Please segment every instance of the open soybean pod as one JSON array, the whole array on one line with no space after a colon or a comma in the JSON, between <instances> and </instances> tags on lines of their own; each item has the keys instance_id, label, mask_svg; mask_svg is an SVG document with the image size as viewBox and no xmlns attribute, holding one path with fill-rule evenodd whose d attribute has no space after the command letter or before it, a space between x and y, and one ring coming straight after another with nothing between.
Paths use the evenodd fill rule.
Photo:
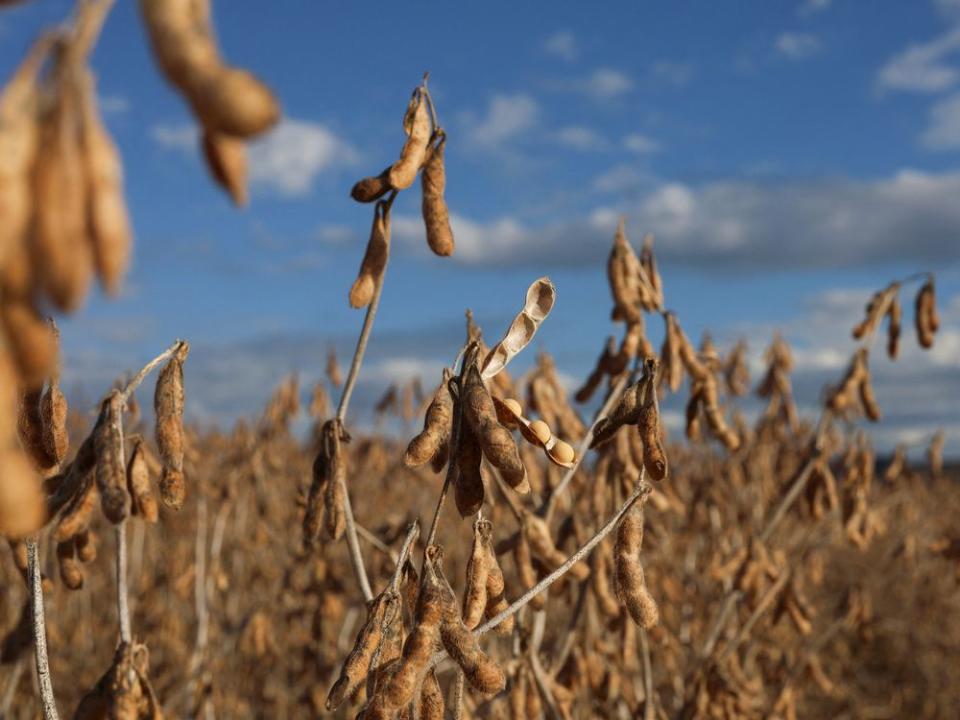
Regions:
<instances>
[{"instance_id":1,"label":"open soybean pod","mask_svg":"<svg viewBox=\"0 0 960 720\"><path fill-rule=\"evenodd\" d=\"M375 207L373 222L368 243L357 278L350 289L349 300L351 307L358 309L369 305L375 294L376 285L381 281L388 261L390 248L390 205L384 201L379 201Z\"/></svg>"},{"instance_id":2,"label":"open soybean pod","mask_svg":"<svg viewBox=\"0 0 960 720\"><path fill-rule=\"evenodd\" d=\"M535 281L528 288L523 309L515 318L503 339L488 352L481 365L481 375L484 380L488 380L504 369L511 359L526 347L532 339L540 325L550 313L556 301L556 288L546 276Z\"/></svg>"},{"instance_id":3,"label":"open soybean pod","mask_svg":"<svg viewBox=\"0 0 960 720\"><path fill-rule=\"evenodd\" d=\"M276 124L280 114L279 106L271 91L249 72L231 67L221 58L211 25L209 0L140 0L140 6L155 57L168 80L185 96L202 125L208 130L244 138L259 134Z\"/></svg>"},{"instance_id":4,"label":"open soybean pod","mask_svg":"<svg viewBox=\"0 0 960 720\"><path fill-rule=\"evenodd\" d=\"M418 172L426 159L428 147L433 128L426 96L421 86L415 89L404 117L404 129L408 137L401 151L400 158L389 168L388 181L391 187L397 190L407 189L412 185Z\"/></svg>"},{"instance_id":5,"label":"open soybean pod","mask_svg":"<svg viewBox=\"0 0 960 720\"><path fill-rule=\"evenodd\" d=\"M553 434L548 424L542 420L531 421L522 415L519 403L514 399L501 400L497 398L493 398L498 418L506 427L519 429L521 436L529 443L542 449L549 460L556 465L567 468L572 468L576 460L576 453L571 445Z\"/></svg>"}]
</instances>

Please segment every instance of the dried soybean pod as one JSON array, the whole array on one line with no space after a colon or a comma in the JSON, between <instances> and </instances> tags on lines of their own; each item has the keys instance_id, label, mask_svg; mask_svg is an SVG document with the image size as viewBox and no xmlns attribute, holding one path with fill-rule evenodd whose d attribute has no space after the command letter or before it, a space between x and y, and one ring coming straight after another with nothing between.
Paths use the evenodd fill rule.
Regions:
<instances>
[{"instance_id":1,"label":"dried soybean pod","mask_svg":"<svg viewBox=\"0 0 960 720\"><path fill-rule=\"evenodd\" d=\"M439 138L424 166L421 176L422 198L422 214L424 221L428 246L438 256L450 256L454 250L454 239L449 220L449 212L444 197L446 180L444 162L444 155L446 136L443 131L438 131Z\"/></svg>"},{"instance_id":2,"label":"dried soybean pod","mask_svg":"<svg viewBox=\"0 0 960 720\"><path fill-rule=\"evenodd\" d=\"M325 529L327 538L333 541L339 540L342 536L346 526L345 509L346 496L345 477L346 473L343 458L338 445L337 454L332 460L333 468L324 496L325 518Z\"/></svg>"},{"instance_id":3,"label":"dried soybean pod","mask_svg":"<svg viewBox=\"0 0 960 720\"><path fill-rule=\"evenodd\" d=\"M659 410L656 395L656 385L655 381L657 364L656 360L647 360L646 367L645 396L641 405L637 425L640 436L643 441L643 463L647 473L654 481L661 481L666 477L668 469L667 457L661 442L661 431L659 419Z\"/></svg>"},{"instance_id":4,"label":"dried soybean pod","mask_svg":"<svg viewBox=\"0 0 960 720\"><path fill-rule=\"evenodd\" d=\"M641 318L640 309L639 275L640 263L626 237L624 219L620 217L607 265L609 283L614 302L613 319L619 321L635 322Z\"/></svg>"},{"instance_id":5,"label":"dried soybean pod","mask_svg":"<svg viewBox=\"0 0 960 720\"><path fill-rule=\"evenodd\" d=\"M887 349L888 355L893 361L897 358L899 350L899 341L901 333L902 317L902 313L901 306L898 295L894 295L891 301L888 311L888 336Z\"/></svg>"},{"instance_id":6,"label":"dried soybean pod","mask_svg":"<svg viewBox=\"0 0 960 720\"><path fill-rule=\"evenodd\" d=\"M935 333L939 327L939 320L936 309L934 279L930 277L919 290L915 302L915 325L919 344L926 349L932 347Z\"/></svg>"},{"instance_id":7,"label":"dried soybean pod","mask_svg":"<svg viewBox=\"0 0 960 720\"><path fill-rule=\"evenodd\" d=\"M462 517L467 517L478 512L483 504L485 491L481 469L483 454L479 440L471 428L465 422L461 427L457 454L455 459L458 464L458 471L455 476L454 483L454 492L455 502Z\"/></svg>"},{"instance_id":8,"label":"dried soybean pod","mask_svg":"<svg viewBox=\"0 0 960 720\"><path fill-rule=\"evenodd\" d=\"M647 588L640 559L644 518L641 498L622 519L617 529L617 535L614 549L615 571L615 589L634 622L648 630L655 626L659 621L659 610L655 601Z\"/></svg>"},{"instance_id":9,"label":"dried soybean pod","mask_svg":"<svg viewBox=\"0 0 960 720\"><path fill-rule=\"evenodd\" d=\"M88 527L91 519L98 495L96 484L92 478L87 478L59 520L54 536L55 541L62 542L78 534Z\"/></svg>"},{"instance_id":10,"label":"dried soybean pod","mask_svg":"<svg viewBox=\"0 0 960 720\"><path fill-rule=\"evenodd\" d=\"M602 418L595 423L590 448L596 448L608 442L624 424L636 424L641 410L641 401L642 391L641 382L639 381L624 391L618 403L608 416Z\"/></svg>"},{"instance_id":11,"label":"dried soybean pod","mask_svg":"<svg viewBox=\"0 0 960 720\"><path fill-rule=\"evenodd\" d=\"M76 556L74 538L58 543L56 547L56 553L59 569L61 579L66 587L72 590L80 589L83 585L84 576Z\"/></svg>"},{"instance_id":12,"label":"dried soybean pod","mask_svg":"<svg viewBox=\"0 0 960 720\"><path fill-rule=\"evenodd\" d=\"M549 527L544 519L532 513L524 512L522 520L522 529L525 537L529 544L531 552L536 559L553 570L559 567L567 560L567 556L556 547L550 533ZM581 561L573 565L569 570L569 574L580 581L586 580L591 573L587 564Z\"/></svg>"},{"instance_id":13,"label":"dried soybean pod","mask_svg":"<svg viewBox=\"0 0 960 720\"><path fill-rule=\"evenodd\" d=\"M156 384L154 398L155 420L155 435L163 466L159 487L162 502L169 508L179 510L185 500L186 488L183 473L184 438L182 417L184 404L183 364L189 352L189 344L182 340L178 347L161 370Z\"/></svg>"},{"instance_id":14,"label":"dried soybean pod","mask_svg":"<svg viewBox=\"0 0 960 720\"><path fill-rule=\"evenodd\" d=\"M505 596L505 585L503 573L498 562L492 540L492 525L489 533L482 534L482 541L487 557L486 563L488 569L486 583L486 595L487 601L484 615L487 619L491 619L508 608L509 604ZM493 628L498 634L505 635L512 634L516 619L511 615Z\"/></svg>"},{"instance_id":15,"label":"dried soybean pod","mask_svg":"<svg viewBox=\"0 0 960 720\"><path fill-rule=\"evenodd\" d=\"M247 158L245 142L240 138L225 134L204 130L200 143L209 172L218 185L226 190L235 206L244 207L248 202L247 179Z\"/></svg>"},{"instance_id":16,"label":"dried soybean pod","mask_svg":"<svg viewBox=\"0 0 960 720\"><path fill-rule=\"evenodd\" d=\"M269 89L249 72L227 66L221 58L214 39L210 19L209 0L140 0L140 6L155 57L168 80L185 95L195 114L206 128L229 135L247 138L261 133L277 123L280 113L278 103Z\"/></svg>"},{"instance_id":17,"label":"dried soybean pod","mask_svg":"<svg viewBox=\"0 0 960 720\"><path fill-rule=\"evenodd\" d=\"M514 439L510 432L497 421L495 407L488 391L484 386L477 366L475 362L467 369L462 391L463 416L479 441L484 455L499 471L504 480L519 493L523 494L529 492L529 484L526 479L526 473Z\"/></svg>"},{"instance_id":18,"label":"dried soybean pod","mask_svg":"<svg viewBox=\"0 0 960 720\"><path fill-rule=\"evenodd\" d=\"M383 592L368 603L366 620L360 629L353 646L342 667L338 678L329 691L325 706L328 711L336 709L364 680L370 671L370 664L377 649L381 642L385 622L388 612L397 611L398 595L388 592Z\"/></svg>"},{"instance_id":19,"label":"dried soybean pod","mask_svg":"<svg viewBox=\"0 0 960 720\"><path fill-rule=\"evenodd\" d=\"M484 534L488 537L492 531L492 525L490 521L478 518L473 524L473 540L471 550L466 569L466 584L464 592L463 613L463 623L469 629L475 629L482 618L487 605L487 584L489 573L489 557L483 541Z\"/></svg>"},{"instance_id":20,"label":"dried soybean pod","mask_svg":"<svg viewBox=\"0 0 960 720\"><path fill-rule=\"evenodd\" d=\"M378 200L392 189L389 180L390 167L382 171L379 175L363 178L355 183L351 190L351 197L356 201L362 203L368 203Z\"/></svg>"},{"instance_id":21,"label":"dried soybean pod","mask_svg":"<svg viewBox=\"0 0 960 720\"><path fill-rule=\"evenodd\" d=\"M22 445L37 466L42 469L49 468L56 464L56 459L50 454L46 445L43 441L43 426L40 407L41 391L36 390L25 392L18 402L17 425L17 433Z\"/></svg>"},{"instance_id":22,"label":"dried soybean pod","mask_svg":"<svg viewBox=\"0 0 960 720\"><path fill-rule=\"evenodd\" d=\"M423 431L411 440L404 455L404 463L409 467L419 466L434 458L444 445L448 442L451 430L453 411L453 399L449 391L448 385L452 375L451 370L444 368L441 382L426 412Z\"/></svg>"},{"instance_id":23,"label":"dried soybean pod","mask_svg":"<svg viewBox=\"0 0 960 720\"><path fill-rule=\"evenodd\" d=\"M36 115L39 94L37 76L50 50L52 37L45 35L35 42L0 94L0 266L3 270L6 285L12 268L7 265L14 254L26 260L25 243L33 209L33 199L30 174L37 150L39 133ZM9 302L10 287L6 287L4 301ZM19 266L24 269L30 265L20 261ZM25 294L24 288L18 288L21 294Z\"/></svg>"},{"instance_id":24,"label":"dried soybean pod","mask_svg":"<svg viewBox=\"0 0 960 720\"><path fill-rule=\"evenodd\" d=\"M89 231L93 243L96 266L102 284L108 293L116 295L128 266L132 241L130 222L123 193L123 169L118 150L104 127L96 107L96 92L92 74L87 70L80 81L82 118L81 135L84 168L86 172Z\"/></svg>"},{"instance_id":25,"label":"dried soybean pod","mask_svg":"<svg viewBox=\"0 0 960 720\"><path fill-rule=\"evenodd\" d=\"M78 123L79 117L78 96L72 73L63 53L54 72L57 88L56 99L41 121L41 144L33 171L33 190L35 198L42 198L43 202L37 203L34 218L32 250L33 266L44 291L58 309L67 312L76 310L86 295L93 272L93 250L88 233L88 199L85 164L80 141Z\"/></svg>"},{"instance_id":26,"label":"dried soybean pod","mask_svg":"<svg viewBox=\"0 0 960 720\"><path fill-rule=\"evenodd\" d=\"M68 408L66 399L55 379L52 380L40 400L40 411L43 432L42 437L44 446L47 454L56 463L61 463L65 459L69 445L69 438L66 424Z\"/></svg>"},{"instance_id":27,"label":"dried soybean pod","mask_svg":"<svg viewBox=\"0 0 960 720\"><path fill-rule=\"evenodd\" d=\"M149 471L144 453L142 440L137 440L131 454L126 473L128 490L132 499L132 508L133 514L140 516L147 522L154 523L158 520L158 506L150 485Z\"/></svg>"},{"instance_id":28,"label":"dried soybean pod","mask_svg":"<svg viewBox=\"0 0 960 720\"><path fill-rule=\"evenodd\" d=\"M78 558L81 562L88 563L96 559L97 555L97 542L96 535L88 528L77 533L74 537L74 542Z\"/></svg>"},{"instance_id":29,"label":"dried soybean pod","mask_svg":"<svg viewBox=\"0 0 960 720\"><path fill-rule=\"evenodd\" d=\"M420 712L419 717L423 720L443 720L445 705L443 695L435 674L435 671L431 670L427 674L422 683L420 697Z\"/></svg>"},{"instance_id":30,"label":"dried soybean pod","mask_svg":"<svg viewBox=\"0 0 960 720\"><path fill-rule=\"evenodd\" d=\"M421 591L415 616L415 626L405 643L397 671L383 687L382 693L379 688L371 703L371 709L383 708L387 714L381 716L388 717L412 701L416 691L426 674L430 659L440 641L440 628L443 604L439 588L424 585Z\"/></svg>"},{"instance_id":31,"label":"dried soybean pod","mask_svg":"<svg viewBox=\"0 0 960 720\"><path fill-rule=\"evenodd\" d=\"M530 547L524 533L521 531L520 536L513 549L514 557L518 575L525 592L535 586L538 582L537 573L533 566ZM530 604L534 610L544 610L546 597L544 592L532 597Z\"/></svg>"},{"instance_id":32,"label":"dried soybean pod","mask_svg":"<svg viewBox=\"0 0 960 720\"><path fill-rule=\"evenodd\" d=\"M875 397L869 371L862 376L858 386L859 395L865 414L870 421L877 422L881 419L881 411Z\"/></svg>"},{"instance_id":33,"label":"dried soybean pod","mask_svg":"<svg viewBox=\"0 0 960 720\"><path fill-rule=\"evenodd\" d=\"M42 526L46 518L46 510L41 485L26 455L16 447L0 448L0 534L10 539L18 539L32 534Z\"/></svg>"},{"instance_id":34,"label":"dried soybean pod","mask_svg":"<svg viewBox=\"0 0 960 720\"><path fill-rule=\"evenodd\" d=\"M592 589L597 600L598 605L603 614L612 619L619 617L621 613L621 607L612 589L612 583L610 575L611 556L608 552L609 541L605 541L593 555L593 566L590 580Z\"/></svg>"},{"instance_id":35,"label":"dried soybean pod","mask_svg":"<svg viewBox=\"0 0 960 720\"><path fill-rule=\"evenodd\" d=\"M307 499L303 527L304 542L306 546L312 545L317 539L320 533L323 511L323 500L325 496L325 491L330 479L330 471L329 454L333 439L332 434L336 433L335 425L336 421L332 419L324 423L320 432L320 449L312 466L312 479Z\"/></svg>"},{"instance_id":36,"label":"dried soybean pod","mask_svg":"<svg viewBox=\"0 0 960 720\"><path fill-rule=\"evenodd\" d=\"M103 513L110 521L116 524L124 520L129 512L129 498L126 487L120 418L122 400L118 391L114 391L104 402L101 410L103 419L98 425L94 439L97 458L95 477L100 496Z\"/></svg>"},{"instance_id":37,"label":"dried soybean pod","mask_svg":"<svg viewBox=\"0 0 960 720\"><path fill-rule=\"evenodd\" d=\"M412 185L420 168L425 160L431 133L431 119L425 96L419 86L414 92L405 115L404 126L408 136L399 158L390 168L388 175L388 181L392 188L399 190L407 189Z\"/></svg>"},{"instance_id":38,"label":"dried soybean pod","mask_svg":"<svg viewBox=\"0 0 960 720\"><path fill-rule=\"evenodd\" d=\"M526 689L525 706L525 711L528 718L543 718L543 706L536 680L531 670L525 666L527 678L525 685Z\"/></svg>"},{"instance_id":39,"label":"dried soybean pod","mask_svg":"<svg viewBox=\"0 0 960 720\"><path fill-rule=\"evenodd\" d=\"M350 289L349 300L351 307L357 309L368 306L374 297L376 285L381 281L389 257L390 243L390 220L389 205L384 201L380 201L375 206L373 223L367 246L357 278Z\"/></svg>"},{"instance_id":40,"label":"dried soybean pod","mask_svg":"<svg viewBox=\"0 0 960 720\"><path fill-rule=\"evenodd\" d=\"M480 648L477 637L467 629L461 618L461 612L456 596L443 572L442 565L443 550L438 545L429 546L426 553L425 580L428 586L439 586L442 602L442 615L440 634L443 645L451 657L462 669L465 677L472 687L484 694L494 694L500 692L506 685L505 677L499 666Z\"/></svg>"},{"instance_id":41,"label":"dried soybean pod","mask_svg":"<svg viewBox=\"0 0 960 720\"><path fill-rule=\"evenodd\" d=\"M39 389L47 378L55 372L57 359L56 344L49 325L38 313L30 302L4 294L3 301L0 305L0 315L11 358L16 368L22 385L29 390Z\"/></svg>"}]
</instances>

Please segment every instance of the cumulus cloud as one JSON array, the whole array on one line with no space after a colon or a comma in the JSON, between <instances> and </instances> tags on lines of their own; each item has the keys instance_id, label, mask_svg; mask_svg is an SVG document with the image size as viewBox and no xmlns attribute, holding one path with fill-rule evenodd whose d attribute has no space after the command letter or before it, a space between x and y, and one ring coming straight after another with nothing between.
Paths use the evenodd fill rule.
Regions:
<instances>
[{"instance_id":1,"label":"cumulus cloud","mask_svg":"<svg viewBox=\"0 0 960 720\"><path fill-rule=\"evenodd\" d=\"M801 16L809 16L826 10L832 5L832 0L804 0L799 7L798 11Z\"/></svg>"},{"instance_id":2,"label":"cumulus cloud","mask_svg":"<svg viewBox=\"0 0 960 720\"><path fill-rule=\"evenodd\" d=\"M800 60L808 58L818 53L821 48L821 41L814 34L784 32L777 37L774 44L778 53L791 60Z\"/></svg>"},{"instance_id":3,"label":"cumulus cloud","mask_svg":"<svg viewBox=\"0 0 960 720\"><path fill-rule=\"evenodd\" d=\"M960 94L953 94L935 103L930 110L929 124L921 136L921 144L933 150L953 150L960 149Z\"/></svg>"},{"instance_id":4,"label":"cumulus cloud","mask_svg":"<svg viewBox=\"0 0 960 720\"><path fill-rule=\"evenodd\" d=\"M871 181L848 180L772 183L721 181L692 185L676 182L658 184L625 201L621 207L600 207L585 215L538 226L527 225L509 215L485 221L455 215L452 220L458 243L457 262L493 265L543 261L548 257L556 264L575 265L606 250L619 213L627 217L628 227L657 234L660 257L688 267L772 268L777 269L861 267L865 264L904 260L950 264L960 262L960 173L926 173L904 169L890 178ZM422 228L411 222L408 229L399 220L394 227L398 236L409 231L422 243Z\"/></svg>"},{"instance_id":5,"label":"cumulus cloud","mask_svg":"<svg viewBox=\"0 0 960 720\"><path fill-rule=\"evenodd\" d=\"M569 31L563 30L554 33L544 41L542 48L545 53L551 56L558 58L567 62L572 62L578 59L579 55L579 48L574 34Z\"/></svg>"},{"instance_id":6,"label":"cumulus cloud","mask_svg":"<svg viewBox=\"0 0 960 720\"><path fill-rule=\"evenodd\" d=\"M601 150L607 147L607 141L592 129L580 126L570 126L559 129L554 135L557 143L564 146L575 150L584 151L592 151Z\"/></svg>"},{"instance_id":7,"label":"cumulus cloud","mask_svg":"<svg viewBox=\"0 0 960 720\"><path fill-rule=\"evenodd\" d=\"M538 103L529 95L518 93L510 95L496 95L491 98L485 115L480 119L468 118L468 132L472 141L488 148L495 148L534 127L537 123L540 111Z\"/></svg>"},{"instance_id":8,"label":"cumulus cloud","mask_svg":"<svg viewBox=\"0 0 960 720\"><path fill-rule=\"evenodd\" d=\"M249 145L249 175L251 184L269 188L283 195L290 196L304 195L310 191L317 176L323 172L336 167L350 165L356 161L357 153L352 146L322 124L284 118L270 133Z\"/></svg>"},{"instance_id":9,"label":"cumulus cloud","mask_svg":"<svg viewBox=\"0 0 960 720\"><path fill-rule=\"evenodd\" d=\"M272 190L284 196L293 197L308 194L319 174L333 169L354 164L359 156L353 147L322 124L286 118L267 134L248 145L249 179L252 185ZM151 128L150 136L160 147L183 152L195 152L198 144L198 130L193 124L157 125Z\"/></svg>"},{"instance_id":10,"label":"cumulus cloud","mask_svg":"<svg viewBox=\"0 0 960 720\"><path fill-rule=\"evenodd\" d=\"M633 81L625 74L617 70L608 68L601 68L592 73L581 85L582 91L589 95L602 99L607 99L620 96L630 91L633 86Z\"/></svg>"},{"instance_id":11,"label":"cumulus cloud","mask_svg":"<svg viewBox=\"0 0 960 720\"><path fill-rule=\"evenodd\" d=\"M659 143L645 135L638 133L627 134L623 139L623 146L628 150L640 154L644 154L654 152L660 148Z\"/></svg>"},{"instance_id":12,"label":"cumulus cloud","mask_svg":"<svg viewBox=\"0 0 960 720\"><path fill-rule=\"evenodd\" d=\"M949 58L960 50L960 25L932 41L912 45L890 59L881 69L878 75L878 86L883 90L894 90L924 93L934 93L943 91L957 84L960 74L957 64L948 63Z\"/></svg>"}]
</instances>

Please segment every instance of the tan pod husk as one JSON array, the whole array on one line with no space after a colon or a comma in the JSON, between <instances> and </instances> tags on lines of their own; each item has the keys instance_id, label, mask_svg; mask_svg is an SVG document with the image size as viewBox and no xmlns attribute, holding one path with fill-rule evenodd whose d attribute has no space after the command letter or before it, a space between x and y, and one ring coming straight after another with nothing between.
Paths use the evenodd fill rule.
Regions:
<instances>
[{"instance_id":1,"label":"tan pod husk","mask_svg":"<svg viewBox=\"0 0 960 720\"><path fill-rule=\"evenodd\" d=\"M389 176L390 168L388 167L378 175L369 177L363 178L355 183L351 190L351 197L356 201L362 203L368 203L378 200L388 193L392 188L389 181Z\"/></svg>"},{"instance_id":2,"label":"tan pod husk","mask_svg":"<svg viewBox=\"0 0 960 720\"><path fill-rule=\"evenodd\" d=\"M49 324L37 312L30 302L4 295L0 308L0 316L2 320L10 357L16 367L22 385L29 390L37 390L56 371L57 351L54 336Z\"/></svg>"},{"instance_id":3,"label":"tan pod husk","mask_svg":"<svg viewBox=\"0 0 960 720\"><path fill-rule=\"evenodd\" d=\"M558 568L567 560L567 556L556 547L552 538L549 527L544 519L532 513L525 512L522 521L522 530L525 538L529 544L532 555L540 562L552 571ZM590 570L587 564L581 561L574 564L568 571L570 575L580 581L586 580L590 574Z\"/></svg>"},{"instance_id":4,"label":"tan pod husk","mask_svg":"<svg viewBox=\"0 0 960 720\"><path fill-rule=\"evenodd\" d=\"M389 206L386 202L382 201L375 206L373 223L367 246L358 275L349 292L349 302L352 308L358 309L369 305L375 294L376 285L381 282L388 261L390 248L390 219Z\"/></svg>"},{"instance_id":5,"label":"tan pod husk","mask_svg":"<svg viewBox=\"0 0 960 720\"><path fill-rule=\"evenodd\" d=\"M182 341L177 349L161 370L157 380L154 397L154 407L156 418L155 435L163 466L159 487L162 501L169 508L179 510L185 501L186 487L183 469L184 447L183 412L184 404L183 364L189 352L189 344Z\"/></svg>"},{"instance_id":6,"label":"tan pod husk","mask_svg":"<svg viewBox=\"0 0 960 720\"><path fill-rule=\"evenodd\" d=\"M526 473L513 437L507 429L501 425L497 419L495 406L489 392L484 385L477 365L473 363L467 368L462 389L463 417L481 445L485 457L500 473L506 483L520 493L529 492L529 484L526 479Z\"/></svg>"},{"instance_id":7,"label":"tan pod husk","mask_svg":"<svg viewBox=\"0 0 960 720\"><path fill-rule=\"evenodd\" d=\"M400 158L389 168L388 181L391 187L397 190L407 189L412 185L425 159L432 130L432 125L426 97L421 88L416 88L405 115L404 126L408 136L401 151Z\"/></svg>"},{"instance_id":8,"label":"tan pod husk","mask_svg":"<svg viewBox=\"0 0 960 720\"><path fill-rule=\"evenodd\" d=\"M140 6L155 57L168 80L184 95L203 126L209 130L244 138L255 136L272 127L280 117L280 108L272 92L251 73L226 65L219 53L211 26L209 0L140 0Z\"/></svg>"},{"instance_id":9,"label":"tan pod husk","mask_svg":"<svg viewBox=\"0 0 960 720\"><path fill-rule=\"evenodd\" d=\"M461 427L457 455L451 461L458 462L458 471L454 477L454 497L457 508L462 517L468 517L478 512L484 503L485 491L481 469L483 456L482 448L478 439L472 429L465 422Z\"/></svg>"},{"instance_id":10,"label":"tan pod husk","mask_svg":"<svg viewBox=\"0 0 960 720\"><path fill-rule=\"evenodd\" d=\"M102 511L109 521L115 524L122 522L128 516L130 503L126 487L126 478L120 422L121 405L122 401L118 391L114 391L104 402L101 411L101 419L95 432L94 441L97 460L95 472L96 483L100 496Z\"/></svg>"},{"instance_id":11,"label":"tan pod husk","mask_svg":"<svg viewBox=\"0 0 960 720\"><path fill-rule=\"evenodd\" d=\"M478 518L473 524L473 538L470 555L467 563L462 618L465 626L471 630L478 626L484 614L487 604L487 584L489 573L489 557L483 539L485 535L488 539L492 531L492 524L487 520Z\"/></svg>"},{"instance_id":12,"label":"tan pod husk","mask_svg":"<svg viewBox=\"0 0 960 720\"><path fill-rule=\"evenodd\" d=\"M11 539L23 538L32 534L42 526L46 518L46 509L40 483L27 457L19 448L13 447L0 448L0 534Z\"/></svg>"},{"instance_id":13,"label":"tan pod husk","mask_svg":"<svg viewBox=\"0 0 960 720\"><path fill-rule=\"evenodd\" d=\"M648 630L659 623L659 608L646 586L640 555L643 536L643 508L641 499L622 519L617 529L617 535L614 550L615 576L615 588L618 596L635 623Z\"/></svg>"},{"instance_id":14,"label":"tan pod husk","mask_svg":"<svg viewBox=\"0 0 960 720\"><path fill-rule=\"evenodd\" d=\"M159 514L158 505L151 488L148 464L144 456L144 449L142 440L137 440L132 450L126 469L127 485L132 501L132 512L149 523L156 523Z\"/></svg>"},{"instance_id":15,"label":"tan pod husk","mask_svg":"<svg viewBox=\"0 0 960 720\"><path fill-rule=\"evenodd\" d=\"M87 184L87 207L90 237L93 243L95 264L103 287L112 295L118 294L124 276L127 270L132 243L132 234L123 189L123 169L119 153L102 122L96 107L96 92L92 74L88 71L81 79L81 100L82 110L81 137L83 160Z\"/></svg>"},{"instance_id":16,"label":"tan pod husk","mask_svg":"<svg viewBox=\"0 0 960 720\"><path fill-rule=\"evenodd\" d=\"M66 399L56 380L52 380L40 399L40 413L42 424L42 441L47 454L57 465L65 460L69 446L69 437L66 425L67 421L68 407Z\"/></svg>"},{"instance_id":17,"label":"tan pod husk","mask_svg":"<svg viewBox=\"0 0 960 720\"><path fill-rule=\"evenodd\" d=\"M244 140L235 136L204 130L200 142L204 157L211 176L227 192L235 206L244 207L248 201L247 178L247 152Z\"/></svg>"},{"instance_id":18,"label":"tan pod husk","mask_svg":"<svg viewBox=\"0 0 960 720\"><path fill-rule=\"evenodd\" d=\"M409 467L419 466L429 461L437 455L448 442L451 432L453 413L453 400L448 387L452 374L449 369L444 368L441 382L426 412L423 431L412 439L408 445L404 457L404 463Z\"/></svg>"},{"instance_id":19,"label":"tan pod husk","mask_svg":"<svg viewBox=\"0 0 960 720\"><path fill-rule=\"evenodd\" d=\"M455 244L449 218L449 212L444 197L446 181L444 162L446 135L441 131L439 137L428 158L421 173L422 201L421 207L428 245L435 254L441 256L448 256L453 253Z\"/></svg>"},{"instance_id":20,"label":"tan pod husk","mask_svg":"<svg viewBox=\"0 0 960 720\"><path fill-rule=\"evenodd\" d=\"M526 293L524 307L515 317L502 340L489 350L481 364L482 378L487 381L502 371L511 360L530 343L540 325L550 313L556 301L556 288L548 277L542 277L533 282L528 288Z\"/></svg>"},{"instance_id":21,"label":"tan pod husk","mask_svg":"<svg viewBox=\"0 0 960 720\"><path fill-rule=\"evenodd\" d=\"M366 619L355 639L354 645L343 664L338 678L331 688L327 697L325 706L328 711L334 710L361 685L370 671L370 664L377 649L380 645L388 613L398 612L399 596L385 591L368 603ZM386 662L390 658L382 658L381 662Z\"/></svg>"}]
</instances>

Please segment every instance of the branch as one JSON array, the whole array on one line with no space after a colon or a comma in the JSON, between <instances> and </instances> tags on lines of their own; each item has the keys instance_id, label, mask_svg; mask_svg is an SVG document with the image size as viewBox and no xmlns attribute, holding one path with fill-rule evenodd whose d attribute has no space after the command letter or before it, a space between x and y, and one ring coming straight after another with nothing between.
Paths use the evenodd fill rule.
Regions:
<instances>
[{"instance_id":1,"label":"branch","mask_svg":"<svg viewBox=\"0 0 960 720\"><path fill-rule=\"evenodd\" d=\"M44 720L58 720L58 716L49 665L46 637L42 583L41 573L39 568L38 547L35 539L26 539L28 562L28 578L31 591L33 630L35 645L35 662L40 688L43 713Z\"/></svg>"},{"instance_id":2,"label":"branch","mask_svg":"<svg viewBox=\"0 0 960 720\"><path fill-rule=\"evenodd\" d=\"M637 487L620 508L597 533L555 570L546 576L532 588L527 591L507 608L473 631L475 635L481 635L492 629L517 612L537 595L546 590L559 579L574 565L582 560L608 535L614 530L620 520L638 500L652 492L652 487L643 481L643 471Z\"/></svg>"}]
</instances>

